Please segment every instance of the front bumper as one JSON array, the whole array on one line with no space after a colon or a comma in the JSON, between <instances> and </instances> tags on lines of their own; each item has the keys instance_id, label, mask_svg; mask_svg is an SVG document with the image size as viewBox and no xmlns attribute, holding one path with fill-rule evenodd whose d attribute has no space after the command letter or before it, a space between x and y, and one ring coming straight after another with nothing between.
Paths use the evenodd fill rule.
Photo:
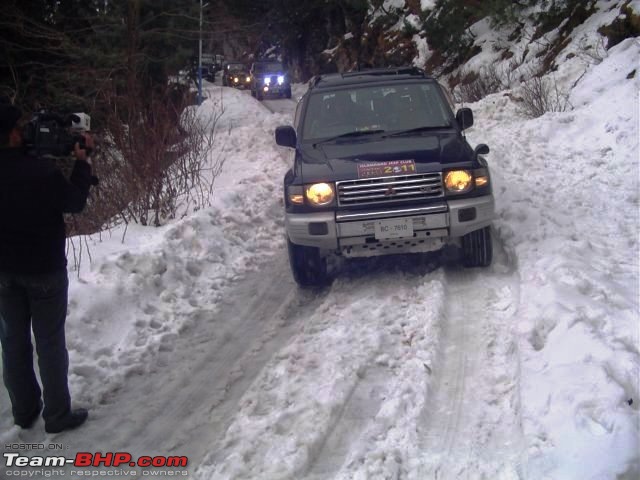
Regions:
<instances>
[{"instance_id":1,"label":"front bumper","mask_svg":"<svg viewBox=\"0 0 640 480\"><path fill-rule=\"evenodd\" d=\"M264 84L260 86L260 90L261 90L263 95L278 94L284 94L291 89L290 85L286 84L264 85ZM266 91L264 90L265 86L269 89Z\"/></svg>"},{"instance_id":2,"label":"front bumper","mask_svg":"<svg viewBox=\"0 0 640 480\"><path fill-rule=\"evenodd\" d=\"M238 77L239 79L237 83L233 79L237 77L227 77L225 80L227 86L231 87L244 89L245 88L250 88L251 84L244 79L246 77Z\"/></svg>"},{"instance_id":3,"label":"front bumper","mask_svg":"<svg viewBox=\"0 0 640 480\"><path fill-rule=\"evenodd\" d=\"M320 212L303 214L286 214L285 224L289 239L295 244L317 247L326 252L338 252L347 257L372 256L401 253L417 253L437 250L448 244L457 244L461 236L492 224L495 208L493 195L491 195L466 199L450 200L427 206L386 209L375 209L363 211ZM381 235L376 224L390 219L411 226L412 235L407 237L387 238Z\"/></svg>"}]
</instances>

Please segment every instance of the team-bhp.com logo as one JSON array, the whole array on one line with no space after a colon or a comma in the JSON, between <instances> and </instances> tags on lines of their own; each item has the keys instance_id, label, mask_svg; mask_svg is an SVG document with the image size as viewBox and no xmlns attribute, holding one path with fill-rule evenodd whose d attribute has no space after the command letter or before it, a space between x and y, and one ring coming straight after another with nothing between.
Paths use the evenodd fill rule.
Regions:
<instances>
[{"instance_id":1,"label":"team-bhp.com logo","mask_svg":"<svg viewBox=\"0 0 640 480\"><path fill-rule=\"evenodd\" d=\"M100 453L78 452L73 459L62 456L25 456L18 453L4 453L5 467L18 469L39 467L44 468L59 468L69 466L80 468L103 467L109 468L138 467L149 469L160 468L169 468L176 469L183 475L187 473L186 469L188 462L188 458L184 456L142 456L135 458L128 452L115 452ZM143 475L155 475L151 472L143 471ZM20 476L19 472L15 470L14 476Z\"/></svg>"}]
</instances>

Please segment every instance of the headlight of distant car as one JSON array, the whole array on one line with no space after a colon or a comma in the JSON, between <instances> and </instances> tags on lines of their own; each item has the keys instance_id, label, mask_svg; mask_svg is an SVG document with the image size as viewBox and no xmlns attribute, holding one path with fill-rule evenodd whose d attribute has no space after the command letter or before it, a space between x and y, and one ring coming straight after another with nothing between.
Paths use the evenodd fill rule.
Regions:
<instances>
[{"instance_id":1,"label":"headlight of distant car","mask_svg":"<svg viewBox=\"0 0 640 480\"><path fill-rule=\"evenodd\" d=\"M312 206L324 206L333 202L335 195L333 184L327 183L316 183L316 184L305 185L305 196Z\"/></svg>"},{"instance_id":2,"label":"headlight of distant car","mask_svg":"<svg viewBox=\"0 0 640 480\"><path fill-rule=\"evenodd\" d=\"M445 178L445 186L447 191L451 193L464 193L469 191L473 186L473 177L470 171L464 170L453 170L446 173Z\"/></svg>"},{"instance_id":3,"label":"headlight of distant car","mask_svg":"<svg viewBox=\"0 0 640 480\"><path fill-rule=\"evenodd\" d=\"M249 83L251 81L251 77L249 76L247 76L245 80L246 83Z\"/></svg>"},{"instance_id":4,"label":"headlight of distant car","mask_svg":"<svg viewBox=\"0 0 640 480\"><path fill-rule=\"evenodd\" d=\"M277 81L279 85L282 85L284 82L284 78L286 78L282 75L281 75L277 77Z\"/></svg>"},{"instance_id":5,"label":"headlight of distant car","mask_svg":"<svg viewBox=\"0 0 640 480\"><path fill-rule=\"evenodd\" d=\"M264 80L264 84L266 85L270 85L271 81L271 78L269 77L265 77Z\"/></svg>"},{"instance_id":6,"label":"headlight of distant car","mask_svg":"<svg viewBox=\"0 0 640 480\"><path fill-rule=\"evenodd\" d=\"M234 80L233 78L234 83L238 83L239 82L239 78L238 77L234 77Z\"/></svg>"}]
</instances>

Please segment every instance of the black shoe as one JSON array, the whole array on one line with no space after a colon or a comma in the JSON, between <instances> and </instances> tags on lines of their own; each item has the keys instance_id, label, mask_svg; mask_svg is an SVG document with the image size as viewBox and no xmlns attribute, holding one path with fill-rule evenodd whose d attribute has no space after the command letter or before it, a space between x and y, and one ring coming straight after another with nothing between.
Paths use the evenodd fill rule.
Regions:
<instances>
[{"instance_id":1,"label":"black shoe","mask_svg":"<svg viewBox=\"0 0 640 480\"><path fill-rule=\"evenodd\" d=\"M76 428L83 424L88 419L88 410L80 408L70 412L66 417L58 421L45 424L45 431L48 433L59 433L65 430L71 430Z\"/></svg>"},{"instance_id":2,"label":"black shoe","mask_svg":"<svg viewBox=\"0 0 640 480\"><path fill-rule=\"evenodd\" d=\"M30 414L22 418L15 418L15 424L19 426L24 429L29 429L34 425L38 418L42 409L43 405L42 400L39 398L37 406Z\"/></svg>"}]
</instances>

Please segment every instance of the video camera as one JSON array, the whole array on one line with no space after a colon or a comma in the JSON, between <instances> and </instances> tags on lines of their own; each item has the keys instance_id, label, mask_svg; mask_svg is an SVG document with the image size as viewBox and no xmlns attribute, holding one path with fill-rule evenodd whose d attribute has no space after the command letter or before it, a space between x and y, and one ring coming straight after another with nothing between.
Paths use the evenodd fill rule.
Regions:
<instances>
[{"instance_id":1,"label":"video camera","mask_svg":"<svg viewBox=\"0 0 640 480\"><path fill-rule=\"evenodd\" d=\"M90 130L90 115L83 113L77 113L64 116L60 114L42 111L36 113L23 129L23 140L28 152L35 156L49 155L58 157L71 155L76 143L90 155L91 149L86 146L83 133Z\"/></svg>"}]
</instances>

